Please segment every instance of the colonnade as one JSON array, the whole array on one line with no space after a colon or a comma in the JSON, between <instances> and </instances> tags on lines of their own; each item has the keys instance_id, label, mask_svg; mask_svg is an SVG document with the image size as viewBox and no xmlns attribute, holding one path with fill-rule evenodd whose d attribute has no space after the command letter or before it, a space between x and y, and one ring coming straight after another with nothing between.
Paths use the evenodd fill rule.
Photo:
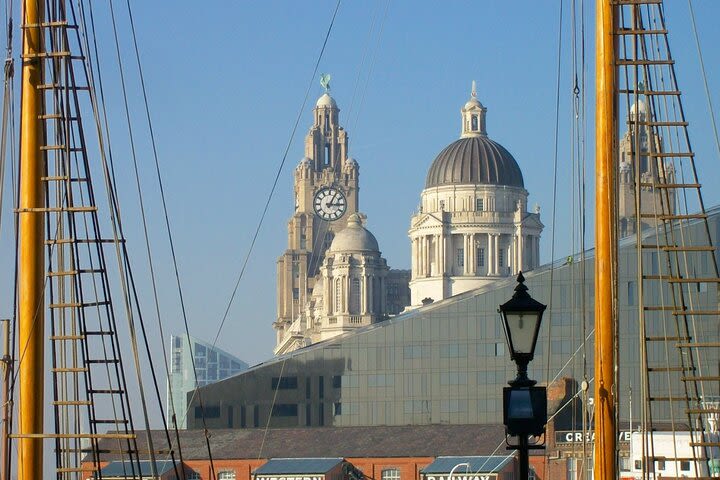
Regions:
<instances>
[{"instance_id":1,"label":"colonnade","mask_svg":"<svg viewBox=\"0 0 720 480\"><path fill-rule=\"evenodd\" d=\"M358 275L350 275L346 273L338 276L327 277L324 287L325 310L328 315L356 315L379 314L385 311L385 298L383 294L385 287L385 276L379 276L368 273L362 273ZM359 312L350 312L350 299L353 294L352 287L353 278L360 280L359 287L360 293ZM341 304L336 303L339 298ZM338 288L340 291L338 296Z\"/></svg>"},{"instance_id":2,"label":"colonnade","mask_svg":"<svg viewBox=\"0 0 720 480\"><path fill-rule=\"evenodd\" d=\"M445 275L456 276L462 275L467 276L505 276L521 270L536 268L539 263L539 236L518 234L486 233L430 234L416 237L411 240L413 278L432 277ZM459 245L463 250L463 266L457 265L458 249L452 245ZM478 251L484 249L483 265L478 265Z\"/></svg>"}]
</instances>

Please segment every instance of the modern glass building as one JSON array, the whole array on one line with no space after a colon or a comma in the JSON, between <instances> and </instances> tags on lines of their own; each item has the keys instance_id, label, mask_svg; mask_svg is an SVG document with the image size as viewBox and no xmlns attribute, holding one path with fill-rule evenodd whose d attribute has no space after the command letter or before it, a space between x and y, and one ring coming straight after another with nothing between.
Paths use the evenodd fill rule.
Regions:
<instances>
[{"instance_id":1,"label":"modern glass building","mask_svg":"<svg viewBox=\"0 0 720 480\"><path fill-rule=\"evenodd\" d=\"M170 375L168 381L166 413L168 425L171 425L172 405L176 413L178 428L185 428L187 423L187 417L192 415L187 410L187 395L198 386L204 386L240 373L248 368L248 364L237 358L205 342L183 334L171 336L171 350ZM197 385L193 369L193 359L197 376Z\"/></svg>"},{"instance_id":2,"label":"modern glass building","mask_svg":"<svg viewBox=\"0 0 720 480\"><path fill-rule=\"evenodd\" d=\"M515 367L509 357L497 307L510 298L517 281L508 277L496 283L437 302L368 327L270 360L233 377L202 387L206 424L212 428L290 427L455 424L493 424L502 423L502 389L515 375ZM534 361L529 366L530 377L546 384L563 377L589 382L592 396L593 362L594 254L591 250L539 268L525 274L530 295L548 305ZM658 396L652 406L653 422L682 418L677 399L686 393L681 371L647 372L640 354L647 347L648 365L658 365L677 353L672 314L667 311L645 312L649 319L642 335L639 320L636 236L623 239L619 246L618 313L619 363L617 391L620 421L640 420L644 380L653 388L664 388L671 399L663 404ZM694 310L718 310L718 284L710 283L682 285L686 300ZM708 342L720 342L717 315L694 317L691 329L694 336ZM696 366L705 375L720 375L720 349L708 348ZM645 262L655 274L664 274L662 254L652 251L643 252ZM689 257L687 266L704 276L713 276L712 265ZM708 211L711 234L715 245L720 229L720 209ZM199 427L202 413L196 401L191 403L188 428ZM644 292L644 299L669 300L671 292L664 288ZM707 384L700 401L719 396L718 387ZM684 236L704 234L704 224L697 223L684 230ZM665 335L670 341L651 344L642 341L642 337Z\"/></svg>"}]
</instances>

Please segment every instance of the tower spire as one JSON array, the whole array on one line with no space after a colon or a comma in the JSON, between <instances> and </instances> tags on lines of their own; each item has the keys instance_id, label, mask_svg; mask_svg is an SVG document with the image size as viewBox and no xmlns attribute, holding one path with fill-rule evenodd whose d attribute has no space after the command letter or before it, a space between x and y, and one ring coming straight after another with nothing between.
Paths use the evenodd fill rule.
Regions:
<instances>
[{"instance_id":1,"label":"tower spire","mask_svg":"<svg viewBox=\"0 0 720 480\"><path fill-rule=\"evenodd\" d=\"M477 97L476 85L476 81L474 80L472 80L471 97L476 99Z\"/></svg>"}]
</instances>

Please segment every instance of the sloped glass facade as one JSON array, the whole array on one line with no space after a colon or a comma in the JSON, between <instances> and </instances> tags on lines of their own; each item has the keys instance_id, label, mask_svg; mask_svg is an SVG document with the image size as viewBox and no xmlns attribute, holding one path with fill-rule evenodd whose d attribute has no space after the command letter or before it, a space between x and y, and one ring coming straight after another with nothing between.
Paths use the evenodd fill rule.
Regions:
<instances>
[{"instance_id":1,"label":"sloped glass facade","mask_svg":"<svg viewBox=\"0 0 720 480\"><path fill-rule=\"evenodd\" d=\"M511 297L516 279L502 279L495 284L432 304L358 331L275 358L228 379L203 387L202 394L205 406L220 414L205 419L209 428L247 428L266 427L453 424L490 424L502 422L502 389L515 375L515 366L509 356L497 307ZM563 377L593 382L593 251L577 255L526 273L526 283L533 298L548 304L534 361L530 365L529 376L545 384ZM620 420L640 419L642 381L646 374L653 385L670 385L668 396L675 398L685 392L680 371L644 373L641 360L636 249L633 236L620 244L618 294L619 382L616 392L622 398L619 408ZM683 285L686 302L698 310L718 310L718 284ZM673 336L675 317L665 311L651 312L645 336ZM706 341L720 341L717 315L692 318L691 332ZM648 365L671 364L678 353L672 342L648 344ZM684 406L673 400L652 403L653 422L669 421L671 404L676 417ZM720 375L718 348L708 350L696 362L705 375ZM644 252L647 267L663 274L663 265L656 252ZM646 299L669 302L671 292L667 289L643 292ZM718 238L719 212L715 209L709 217L713 242ZM709 275L713 265L690 259L688 266ZM200 425L201 409L192 407L188 422L189 429ZM701 393L706 398L718 397L718 384ZM700 224L691 227L686 234L696 234Z\"/></svg>"}]
</instances>

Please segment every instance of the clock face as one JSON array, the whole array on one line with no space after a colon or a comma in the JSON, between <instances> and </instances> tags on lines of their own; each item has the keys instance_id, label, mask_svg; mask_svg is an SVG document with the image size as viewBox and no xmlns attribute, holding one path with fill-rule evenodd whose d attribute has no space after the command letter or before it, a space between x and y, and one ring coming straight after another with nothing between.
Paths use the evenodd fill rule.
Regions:
<instances>
[{"instance_id":1,"label":"clock face","mask_svg":"<svg viewBox=\"0 0 720 480\"><path fill-rule=\"evenodd\" d=\"M333 221L342 217L345 213L347 209L347 203L346 198L343 192L335 188L330 187L326 187L319 190L315 193L313 204L314 210L317 215L324 220L329 221Z\"/></svg>"}]
</instances>

